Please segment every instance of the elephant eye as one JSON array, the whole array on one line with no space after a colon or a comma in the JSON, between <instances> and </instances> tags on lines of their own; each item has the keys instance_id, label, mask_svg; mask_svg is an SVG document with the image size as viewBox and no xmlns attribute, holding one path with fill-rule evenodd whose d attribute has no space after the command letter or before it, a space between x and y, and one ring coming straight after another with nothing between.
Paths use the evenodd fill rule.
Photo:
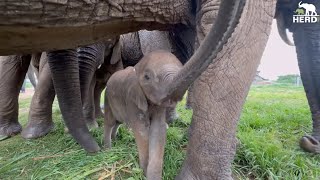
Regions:
<instances>
[{"instance_id":1,"label":"elephant eye","mask_svg":"<svg viewBox=\"0 0 320 180\"><path fill-rule=\"evenodd\" d=\"M148 80L151 78L146 74L145 73L144 77L147 81Z\"/></svg>"}]
</instances>

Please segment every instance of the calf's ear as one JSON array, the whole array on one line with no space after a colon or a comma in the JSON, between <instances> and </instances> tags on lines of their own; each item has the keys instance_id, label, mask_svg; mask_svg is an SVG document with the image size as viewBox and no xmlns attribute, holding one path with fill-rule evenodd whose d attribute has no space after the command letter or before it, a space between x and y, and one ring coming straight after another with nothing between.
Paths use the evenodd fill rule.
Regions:
<instances>
[{"instance_id":1,"label":"calf's ear","mask_svg":"<svg viewBox=\"0 0 320 180\"><path fill-rule=\"evenodd\" d=\"M135 84L131 86L128 90L127 98L132 102L137 105L138 108L144 112L147 112L148 108L147 98L145 96L142 89L139 84L138 80L135 81L137 82L131 82Z\"/></svg>"}]
</instances>

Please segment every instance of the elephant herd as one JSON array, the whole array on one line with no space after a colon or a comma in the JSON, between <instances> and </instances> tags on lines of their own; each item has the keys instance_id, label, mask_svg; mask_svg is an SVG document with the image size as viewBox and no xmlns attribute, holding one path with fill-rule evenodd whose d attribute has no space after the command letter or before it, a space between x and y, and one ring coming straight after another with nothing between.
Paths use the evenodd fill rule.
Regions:
<instances>
[{"instance_id":1,"label":"elephant herd","mask_svg":"<svg viewBox=\"0 0 320 180\"><path fill-rule=\"evenodd\" d=\"M125 34L113 39L87 46L77 48L77 53L84 119L89 129L98 128L97 118L104 117L100 107L100 100L101 94L106 87L105 104L105 147L111 148L111 138L115 138L119 125L124 122L133 129L138 147L140 163L144 171L148 173L148 179L161 179L162 158L164 151L165 138L167 125L175 119L177 115L175 108L177 101L181 100L182 96L160 102L167 93L166 89L185 62L177 59L173 52L169 33L164 31L149 31L143 30L138 32ZM52 118L52 106L55 96L55 91L49 66L47 52L37 54L23 55L3 56L0 62L1 81L4 85L0 87L1 96L0 105L0 122L1 128L0 135L2 140L21 133L22 138L33 139L41 137L47 134L53 129L54 125ZM35 86L35 92L32 98L27 125L22 129L18 119L18 97L20 88L27 72L29 78L33 78L29 73L33 73L33 68L39 82ZM151 158L148 164L148 153ZM152 148L147 147L150 142Z\"/></svg>"},{"instance_id":2,"label":"elephant herd","mask_svg":"<svg viewBox=\"0 0 320 180\"><path fill-rule=\"evenodd\" d=\"M231 179L231 163L234 157L236 146L236 129L241 110L257 68L269 35L273 18L277 18L280 36L286 43L291 44L286 35L286 29L292 31L297 52L302 79L312 114L313 126L312 136L304 136L299 143L303 149L318 154L320 147L320 85L319 80L320 24L292 24L292 16L300 1L277 0L197 0L185 1L181 0L145 1L82 1L78 0L66 1L49 1L35 0L30 3L7 1L0 5L0 55L17 54L0 58L0 139L4 139L20 133L25 138L37 138L49 133L53 126L52 117L52 103L56 94L66 128L74 139L90 154L101 150L88 129L97 127L96 118L103 116L100 107L100 97L105 86L105 146L109 148L120 123L127 123L133 130L138 149L140 165L148 179L161 179L163 151L165 142L166 122L170 122L176 115L175 106L189 88L191 96L188 98L193 111L187 154L180 172L175 179ZM28 124L22 129L18 121L18 94L30 64L36 69L38 76L38 83L31 103ZM314 2L315 7L320 7L320 2ZM144 29L165 31L138 31Z\"/></svg>"}]
</instances>

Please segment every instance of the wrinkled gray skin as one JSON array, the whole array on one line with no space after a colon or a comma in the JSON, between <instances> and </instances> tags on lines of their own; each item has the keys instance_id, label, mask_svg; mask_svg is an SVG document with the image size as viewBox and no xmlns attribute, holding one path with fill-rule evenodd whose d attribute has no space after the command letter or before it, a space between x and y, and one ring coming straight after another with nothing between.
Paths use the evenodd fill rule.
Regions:
<instances>
[{"instance_id":1,"label":"wrinkled gray skin","mask_svg":"<svg viewBox=\"0 0 320 180\"><path fill-rule=\"evenodd\" d=\"M27 125L22 131L21 136L27 139L32 139L42 137L51 131L54 126L52 119L52 105L55 96L55 92L52 80L52 76L49 67L46 53L33 54L33 56L27 60L11 61L15 58L19 58L19 56L12 56L7 57L2 61L4 65L0 67L0 71L6 73L6 76L1 79L2 83L8 84L11 86L1 86L0 91L8 93L0 104L11 102L8 106L1 106L0 111L0 123L4 130L0 131L1 139L4 139L19 133L21 130L21 126L18 122L18 114L13 112L18 111L18 96L11 92L10 88L14 88L15 83L11 83L9 78L17 79L21 80L25 74L23 76L24 71L19 75L16 71L22 68L20 65L25 63L28 64L32 58L31 63L33 67L38 75L38 84L35 89L35 92L32 98ZM79 67L83 61L95 63L95 66L91 66L89 67L96 67L87 71L88 68L84 70L80 73L83 80L81 81L83 86L88 82L96 81L95 76L92 77L90 72L95 72L97 67L105 59L93 58L101 54L106 55L106 60L101 66L100 70L103 70L104 74L109 74L108 76L117 70L123 68L119 58L118 52L114 52L115 39L113 42L107 43L102 47L109 44L112 45L105 50L99 49L101 51L92 51L103 46L98 44L84 47L78 49L80 58L79 59ZM91 112L88 108L92 107L89 100L93 100L93 93L90 88L88 93L92 93L92 98L86 98L90 95L84 96L84 114L86 118L86 123L89 128L97 127L97 124L94 118L90 119L90 113L95 113L93 108ZM16 123L19 128L15 128L13 132L7 132L3 131L9 126L5 126L7 119ZM15 121L11 120L7 116L13 117L11 119L16 119ZM112 52L117 55L113 56L112 57ZM83 55L87 55L87 60ZM109 64L112 59L113 64ZM87 66L82 65L82 69ZM83 87L83 92L86 93L85 90ZM14 101L8 100L10 99L14 99ZM6 69L10 71L3 71ZM30 70L31 65L29 67Z\"/></svg>"},{"instance_id":2,"label":"wrinkled gray skin","mask_svg":"<svg viewBox=\"0 0 320 180\"><path fill-rule=\"evenodd\" d=\"M96 108L94 104L100 104L100 97L101 93L105 87L108 79L115 71L122 69L120 47L124 54L125 64L132 63L135 65L138 61L130 56L129 58L127 52L135 52L143 53L141 50L139 51L141 45L136 43L143 43L143 49L149 48L143 52L149 52L154 49L164 49L171 50L168 34L167 32L154 31L156 32L142 31L144 32L140 32L142 38L138 41L133 41L134 39L122 38L122 44L131 44L133 47L123 46L116 45L116 40L103 44L96 44L89 46L78 48L78 52L80 71L80 81L82 85L84 94L82 97L83 99L83 107L85 120L89 129L97 127L96 116L97 118L96 112L101 112L100 107ZM33 67L39 75L39 87L35 89L35 91L30 108L29 120L26 127L22 130L22 136L27 139L34 139L45 135L53 129L52 112L52 105L55 95L55 93L49 68L47 62L47 56L46 52L41 54L34 54L28 70L28 76L33 75ZM173 107L167 111L168 118L170 122L175 118L175 112ZM85 66L90 63L92 69L90 69ZM95 72L96 73L92 76L91 72ZM138 33L131 33L134 36ZM90 83L90 87L85 85ZM101 50L105 47L105 51ZM104 59L101 57L105 55ZM132 35L128 34L127 37Z\"/></svg>"},{"instance_id":3,"label":"wrinkled gray skin","mask_svg":"<svg viewBox=\"0 0 320 180\"><path fill-rule=\"evenodd\" d=\"M120 46L118 42L118 38L114 38L103 43L99 43L92 45L78 48L79 68L80 72L81 96L83 107L84 118L89 128L93 128L98 127L96 120L96 106L94 101L98 98L94 93L101 93L104 87L103 86L107 81L111 74L120 69L122 69L122 64L120 50Z\"/></svg>"},{"instance_id":4,"label":"wrinkled gray skin","mask_svg":"<svg viewBox=\"0 0 320 180\"><path fill-rule=\"evenodd\" d=\"M52 130L54 126L52 119L52 104L54 100L55 96L55 91L52 80L52 76L49 67L48 62L47 53L40 53L33 56L32 63L38 71L38 83L35 89L34 95L33 95L29 111L28 122L25 128L24 127L20 135L24 138L28 139L32 139L44 136Z\"/></svg>"},{"instance_id":5,"label":"wrinkled gray skin","mask_svg":"<svg viewBox=\"0 0 320 180\"><path fill-rule=\"evenodd\" d=\"M53 86L50 71L48 66L46 53L38 54L28 55L27 58L21 58L21 56L12 56L2 57L5 58L1 62L0 71L7 75L1 75L0 82L7 85L0 86L0 92L5 94L0 102L0 128L1 126L0 136L4 139L19 133L22 131L22 136L27 139L40 137L47 134L53 128L52 115L52 104L55 96L55 92ZM18 121L18 95L12 91L12 88L19 88L20 84L12 83L12 81L23 81L24 78L27 72L24 71L26 66L33 67L35 71L32 73L38 74L38 84L35 88L35 92L31 102L27 126L22 130L21 126ZM4 124L15 124L14 127L20 127L15 129L7 126ZM17 61L12 61L11 58L17 58ZM5 131L5 129L9 130L12 129L15 131Z\"/></svg>"},{"instance_id":6,"label":"wrinkled gray skin","mask_svg":"<svg viewBox=\"0 0 320 180\"><path fill-rule=\"evenodd\" d=\"M286 33L286 29L289 29L293 34L294 43L296 47L296 49L301 77L311 111L313 124L313 128L312 135L306 135L301 138L300 143L300 147L304 150L308 152L315 153L320 153L320 84L320 32L320 23L310 24L292 24L292 17L294 12L298 7L300 0L295 0L291 1L285 0L279 0L277 6L276 18L280 35L285 42L289 45L294 45L289 40ZM320 7L320 1L304 1L304 2L313 4L317 7Z\"/></svg>"},{"instance_id":7,"label":"wrinkled gray skin","mask_svg":"<svg viewBox=\"0 0 320 180\"><path fill-rule=\"evenodd\" d=\"M142 31L131 33L125 34L120 36L120 52L114 52L113 55L120 54L122 57L116 57L121 59L124 67L136 65L142 57L144 53L145 54L155 50L164 50L171 51L177 54L182 53L185 51L192 51L188 52L188 56L182 58L181 62L184 63L186 62L186 58L190 57L193 51L191 47L182 51L177 48L173 49L175 42L171 40L170 32L164 31L150 31L142 30ZM100 105L100 99L102 91L103 91L110 76L112 74L123 67L114 67L107 63L108 64L102 64L100 68L96 72L95 76L96 82L90 86L89 97L94 90L93 94L95 107L94 108L85 106L86 119L90 119L101 118L104 116L101 110ZM175 110L175 108L168 108L167 110L168 124L178 117L178 115ZM192 37L191 39L185 38L189 41L192 41ZM86 99L92 103L92 99Z\"/></svg>"},{"instance_id":8,"label":"wrinkled gray skin","mask_svg":"<svg viewBox=\"0 0 320 180\"><path fill-rule=\"evenodd\" d=\"M34 88L36 88L37 82L37 77L35 76L35 72L33 71L35 71L33 66L31 65L30 65L27 72L27 76L30 81L30 82Z\"/></svg>"},{"instance_id":9,"label":"wrinkled gray skin","mask_svg":"<svg viewBox=\"0 0 320 180\"><path fill-rule=\"evenodd\" d=\"M83 112L85 121L89 129L98 127L96 120L95 112L96 112L94 101L95 100L94 93L94 88L98 86L100 91L104 90L103 84L105 84L108 78L116 71L123 68L122 67L121 59L119 55L119 49L116 39L111 39L105 42L78 48L77 50L77 54L79 62L79 68L81 93L81 97L83 105ZM43 94L47 94L54 95L54 90L52 93L49 89L53 89L53 84L45 84L46 88L38 91ZM23 130L22 136L26 138L34 138L39 137L46 134L29 133L30 135L26 137ZM52 118L47 118L44 114L41 116L39 116L38 121L42 119L47 119L46 124L52 124ZM50 74L49 74L43 82L52 82ZM43 96L38 98L39 101L47 101L48 97ZM48 109L52 109L52 101L47 102ZM32 127L35 123L28 123L28 127ZM49 113L47 110L47 114L51 114L51 110ZM35 129L41 129L40 127ZM30 114L33 112L31 110Z\"/></svg>"},{"instance_id":10,"label":"wrinkled gray skin","mask_svg":"<svg viewBox=\"0 0 320 180\"><path fill-rule=\"evenodd\" d=\"M51 113L52 114L51 106L55 95L53 87L49 68L47 62L46 56L42 57L41 62L39 53L34 55L18 56L20 55L12 56L4 56L1 62L0 68L0 72L5 74L1 75L0 81L3 85L0 86L0 91L2 95L0 102L0 139L4 139L14 135L20 133L22 129L18 121L18 95L14 89L22 87L20 83L24 78L27 72L26 68L30 63L31 60L34 67L35 65L36 74L40 71L38 78L39 78L38 85L35 89L35 93L32 99L29 116L29 120L27 125L22 132L22 136L25 138L33 138L45 135L53 128ZM11 60L16 59L15 62Z\"/></svg>"},{"instance_id":11,"label":"wrinkled gray skin","mask_svg":"<svg viewBox=\"0 0 320 180\"><path fill-rule=\"evenodd\" d=\"M1 105L0 112L0 140L2 140L17 134L21 132L22 128L18 121L18 113L19 109L18 104L18 97L19 93L30 63L31 59L31 55L14 55L12 56L4 56L0 57L0 88L1 86L0 95L0 107ZM15 86L8 86L13 85Z\"/></svg>"},{"instance_id":12,"label":"wrinkled gray skin","mask_svg":"<svg viewBox=\"0 0 320 180\"><path fill-rule=\"evenodd\" d=\"M163 31L149 31L143 30L138 32L125 34L120 36L120 46L113 49L112 58L113 59L118 61L122 60L124 67L136 65L143 55L149 52L156 50L161 50L174 51L173 46L174 46L173 41L170 41L170 36L169 32ZM100 97L102 92L105 87L108 80L111 74L120 69L122 69L122 66L118 66L118 63L114 65L109 62L104 62L97 70L94 76L95 81L91 81L91 84L89 90L89 94L85 96L84 102L84 114L85 118L92 128L98 126L94 119L103 117L103 114L100 108ZM168 122L171 122L178 117L175 108L168 108L167 110ZM189 56L184 58L181 62L185 62L192 52L189 52ZM191 48L187 51L194 51ZM178 52L177 48L174 52ZM189 39L190 42L193 39Z\"/></svg>"},{"instance_id":13,"label":"wrinkled gray skin","mask_svg":"<svg viewBox=\"0 0 320 180\"><path fill-rule=\"evenodd\" d=\"M119 55L120 54L113 53L108 56L112 56L116 55L119 60L119 62L114 64L110 64L110 61L106 61L109 57L105 57L105 61L100 67L95 73L95 82L94 90L91 85L89 93L91 94L93 89L94 110L94 116L96 118L103 118L104 116L103 112L101 111L100 104L100 100L102 92L105 88L108 80L112 74L119 70L123 69L121 58ZM91 112L88 113L93 113L93 111Z\"/></svg>"},{"instance_id":14,"label":"wrinkled gray skin","mask_svg":"<svg viewBox=\"0 0 320 180\"><path fill-rule=\"evenodd\" d=\"M174 53L182 59L179 59L181 63L185 64L186 62L193 52L193 46L183 48L178 46L178 42L174 41L173 31L152 31L142 30L137 32L125 34L120 36L121 51L122 59L124 67L131 66L135 66L140 60L143 56L153 51L158 50L163 50ZM173 120L179 118L174 106L171 108L167 108L166 119L168 123L171 123ZM184 41L190 43L194 41L190 35L189 38L185 38ZM190 34L194 33L191 29L188 33ZM184 52L186 56L181 56Z\"/></svg>"},{"instance_id":15,"label":"wrinkled gray skin","mask_svg":"<svg viewBox=\"0 0 320 180\"><path fill-rule=\"evenodd\" d=\"M149 180L161 180L162 174L162 169L164 150L166 138L166 109L171 108L176 106L176 99L170 99L164 102L161 101L162 97L166 95L168 86L181 69L182 65L178 59L172 54L166 51L154 51L144 56L134 67L130 66L113 74L108 82L105 97L105 110L106 114L105 121L105 144L107 148L111 148L111 136L115 137L119 123L126 123L133 131L138 148L140 165Z\"/></svg>"},{"instance_id":16,"label":"wrinkled gray skin","mask_svg":"<svg viewBox=\"0 0 320 180\"><path fill-rule=\"evenodd\" d=\"M71 3L38 1L28 3L21 3L6 1L4 5L10 5L11 9L0 8L0 35L0 42L0 54L4 55L35 51L42 51L50 49L63 49L72 48L79 45L91 44L100 39L109 37L146 28L150 30L157 29L172 29L181 28L180 30L192 29L196 30L195 45L203 44L195 53L195 57L204 56L185 64L186 71L193 75L195 67L201 74L194 83L194 89L193 118L190 129L191 133L185 159L181 170L176 179L231 179L231 163L235 154L236 140L235 136L237 124L244 101L254 76L268 38L275 9L275 0L248 0L240 22L228 42L217 56L208 56L207 52L211 52L218 42L204 43L204 37L209 34L209 30L215 20L219 22L215 36L220 40L221 32L225 32L224 26L231 16L232 1L223 0L221 6L227 2L226 9L220 8L224 12L217 16L219 1L212 0L202 1L169 0L156 2L151 1L141 6L141 1L132 0L125 3L115 0L110 5L109 1L75 1ZM73 49L49 52L49 64L62 113L67 125L76 124L71 133L78 143L89 152L94 152L99 150L89 133L83 119L81 111L80 85L78 75L73 72L78 71L77 60ZM36 4L52 6L62 11L52 11ZM176 41L182 41L185 36L175 33ZM198 61L210 59L205 63L210 64L208 68ZM65 8L72 9L72 11L64 11ZM101 9L109 9L107 12ZM55 18L59 16L59 22ZM5 39L11 36L15 38ZM65 76L71 77L65 80ZM28 10L31 6L33 10ZM214 63L210 63L214 58ZM21 24L27 25L22 27Z\"/></svg>"}]
</instances>

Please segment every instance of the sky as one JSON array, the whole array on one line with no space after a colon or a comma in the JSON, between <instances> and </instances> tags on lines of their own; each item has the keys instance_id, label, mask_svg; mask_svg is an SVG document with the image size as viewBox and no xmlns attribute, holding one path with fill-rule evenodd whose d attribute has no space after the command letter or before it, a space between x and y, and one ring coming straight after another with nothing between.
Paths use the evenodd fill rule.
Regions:
<instances>
[{"instance_id":1,"label":"sky","mask_svg":"<svg viewBox=\"0 0 320 180\"><path fill-rule=\"evenodd\" d=\"M284 43L280 37L278 33L276 22L274 19L272 26L271 34L270 34L268 42L262 57L261 62L259 66L258 71L260 71L259 75L263 77L264 78L271 80L276 80L278 76L282 75L293 74L299 74L298 64L296 55L295 48L294 46L290 46ZM293 42L291 33L287 36L290 36L292 42Z\"/></svg>"}]
</instances>

